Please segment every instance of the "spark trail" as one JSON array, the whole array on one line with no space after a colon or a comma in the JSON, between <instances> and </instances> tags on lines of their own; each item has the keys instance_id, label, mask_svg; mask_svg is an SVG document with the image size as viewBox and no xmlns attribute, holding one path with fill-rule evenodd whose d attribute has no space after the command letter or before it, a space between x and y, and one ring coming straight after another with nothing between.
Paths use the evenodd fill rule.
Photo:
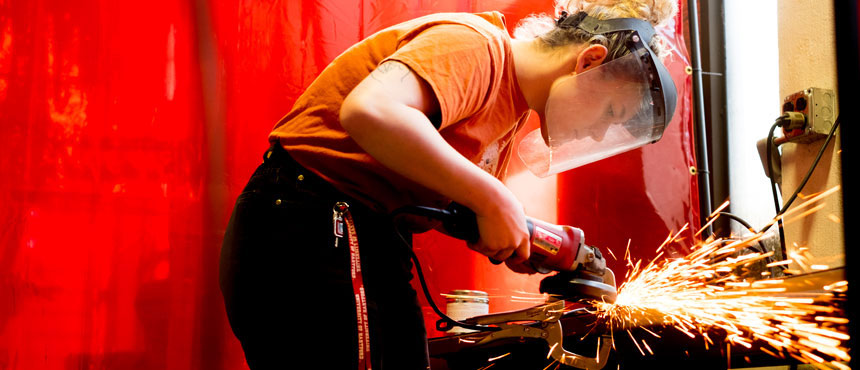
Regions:
<instances>
[{"instance_id":1,"label":"spark trail","mask_svg":"<svg viewBox=\"0 0 860 370\"><path fill-rule=\"evenodd\" d=\"M847 345L848 341L845 305L847 282L842 280L828 282L822 289L797 291L784 279L755 280L742 272L753 264L772 261L773 252L740 253L752 250L761 237L761 233L742 239L709 239L696 245L688 255L680 258L659 258L670 244L675 243L684 230L668 237L657 250L657 257L642 268L642 260L634 262L627 258L629 269L625 282L619 289L616 303L593 302L598 318L614 332L626 331L644 356L646 352L653 353L644 338L634 339L630 328L662 326L680 331L692 338L701 337L707 345L715 345L707 333L724 334L727 342L749 348L755 346L765 353L782 358L791 358L824 369L847 369L846 363L850 360ZM768 262L767 267L784 268L787 262ZM649 333L659 338L658 333L645 329ZM793 256L801 264L802 256Z\"/></svg>"}]
</instances>

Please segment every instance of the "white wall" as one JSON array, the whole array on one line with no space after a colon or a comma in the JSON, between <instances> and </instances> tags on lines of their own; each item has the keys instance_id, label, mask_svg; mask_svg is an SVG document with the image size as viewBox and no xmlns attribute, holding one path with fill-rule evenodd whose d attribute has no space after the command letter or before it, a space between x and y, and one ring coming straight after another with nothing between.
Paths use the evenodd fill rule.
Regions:
<instances>
[{"instance_id":1,"label":"white wall","mask_svg":"<svg viewBox=\"0 0 860 370\"><path fill-rule=\"evenodd\" d=\"M771 189L756 148L756 141L766 137L775 118L780 115L783 96L812 87L836 90L835 45L832 2L816 0L725 0L726 36L726 80L730 190L732 211L748 221L758 230L770 221L775 214ZM836 267L844 265L841 191L826 199L825 207L816 213L785 224L786 246L790 257L808 249L808 262ZM782 145L782 191L786 198L792 194L808 170L823 141L807 144L789 143ZM801 194L809 195L826 191L841 183L841 161L837 140L833 142ZM740 225L732 223L736 234L742 234L746 231ZM803 199L797 199L792 209L803 203ZM793 268L803 267L793 264Z\"/></svg>"},{"instance_id":2,"label":"white wall","mask_svg":"<svg viewBox=\"0 0 860 370\"><path fill-rule=\"evenodd\" d=\"M769 223L775 214L770 186L756 148L756 141L767 136L770 126L780 114L781 100L779 93L779 56L777 32L777 0L725 0L726 82L729 167L729 187L732 212L745 219L758 229ZM732 223L736 234L743 234L746 230L736 223ZM718 203L723 200L714 200Z\"/></svg>"},{"instance_id":3,"label":"white wall","mask_svg":"<svg viewBox=\"0 0 860 370\"><path fill-rule=\"evenodd\" d=\"M779 1L777 12L779 39L779 93L781 97L812 87L837 90L835 38L835 30L832 1L810 0ZM837 192L823 200L822 209L810 215L787 221L785 227L786 247L789 257L804 256L809 264L816 264L834 267L844 266L844 242L842 221L842 192ZM782 146L783 180L782 188L786 198L793 194L812 165L815 157L823 144L822 140L811 143L787 143ZM830 144L802 192L806 196L829 190L841 184L841 162L839 141L836 137ZM803 199L798 198L789 209L794 209L802 205ZM802 269L803 265L793 265ZM809 253L803 252L808 247Z\"/></svg>"}]
</instances>

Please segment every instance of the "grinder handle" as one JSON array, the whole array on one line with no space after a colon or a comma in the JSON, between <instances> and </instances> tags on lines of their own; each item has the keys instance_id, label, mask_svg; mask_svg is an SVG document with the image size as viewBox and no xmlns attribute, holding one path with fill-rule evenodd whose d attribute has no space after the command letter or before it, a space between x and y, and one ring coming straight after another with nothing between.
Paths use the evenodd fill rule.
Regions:
<instances>
[{"instance_id":1,"label":"grinder handle","mask_svg":"<svg viewBox=\"0 0 860 370\"><path fill-rule=\"evenodd\" d=\"M473 244L478 242L480 238L476 215L472 210L458 203L452 203L446 210L449 215L442 219L443 226L448 234L453 237L464 240ZM527 217L527 226L530 238L532 236L534 228L534 224L531 219ZM492 263L497 265L504 262L493 258L489 258Z\"/></svg>"},{"instance_id":2,"label":"grinder handle","mask_svg":"<svg viewBox=\"0 0 860 370\"><path fill-rule=\"evenodd\" d=\"M391 216L394 218L403 214L411 214L441 221L446 234L473 244L477 243L480 238L476 214L469 208L457 203L451 203L447 209L440 209L422 206L404 206L394 211ZM532 220L527 217L527 226L530 238L533 234L534 224ZM499 264L503 263L490 257L490 261L495 264Z\"/></svg>"},{"instance_id":3,"label":"grinder handle","mask_svg":"<svg viewBox=\"0 0 860 370\"><path fill-rule=\"evenodd\" d=\"M527 217L526 219L529 236L531 238L533 234L534 227L534 223L531 219ZM502 261L489 257L490 262L496 265L502 264L505 261Z\"/></svg>"},{"instance_id":4,"label":"grinder handle","mask_svg":"<svg viewBox=\"0 0 860 370\"><path fill-rule=\"evenodd\" d=\"M470 243L477 243L480 238L476 215L471 209L457 203L452 203L446 210L447 215L442 220L443 226L447 234L458 239L464 240Z\"/></svg>"}]
</instances>

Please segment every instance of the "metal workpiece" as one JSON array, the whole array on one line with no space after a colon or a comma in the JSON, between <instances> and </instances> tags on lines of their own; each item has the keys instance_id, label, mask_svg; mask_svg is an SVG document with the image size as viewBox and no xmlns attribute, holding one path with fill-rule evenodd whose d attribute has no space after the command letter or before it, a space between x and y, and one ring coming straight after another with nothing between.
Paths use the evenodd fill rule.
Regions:
<instances>
[{"instance_id":1,"label":"metal workpiece","mask_svg":"<svg viewBox=\"0 0 860 370\"><path fill-rule=\"evenodd\" d=\"M718 328L707 331L708 339L700 335L693 337L671 325L655 322L622 328L600 319L593 307L585 305L573 309L570 301L556 301L527 309L472 318L474 322L504 328L495 332L486 331L457 336L449 336L429 339L430 356L447 361L447 369L478 369L493 364L492 369L554 369L558 363L561 368L595 369L677 367L704 369L787 365L800 363L792 356L776 357L767 353L767 342L755 342L749 347L734 343L729 340L732 334ZM780 278L782 290L759 294L794 299L816 297L822 294L845 296L845 268L827 270Z\"/></svg>"},{"instance_id":2,"label":"metal workpiece","mask_svg":"<svg viewBox=\"0 0 860 370\"><path fill-rule=\"evenodd\" d=\"M491 346L496 343L522 342L528 340L539 340L545 342L549 349L546 358L567 366L588 370L600 370L606 365L612 344L609 332L598 336L596 355L591 356L579 354L566 349L564 345L564 337L570 337L574 332L580 335L586 335L586 325L575 325L576 329L572 331L563 329L562 318L589 315L584 308L573 310L566 308L567 302L559 300L521 310L479 316L464 320L470 324L500 327L500 331L484 332L434 339L430 341L431 353L455 352L472 347L477 348Z\"/></svg>"}]
</instances>

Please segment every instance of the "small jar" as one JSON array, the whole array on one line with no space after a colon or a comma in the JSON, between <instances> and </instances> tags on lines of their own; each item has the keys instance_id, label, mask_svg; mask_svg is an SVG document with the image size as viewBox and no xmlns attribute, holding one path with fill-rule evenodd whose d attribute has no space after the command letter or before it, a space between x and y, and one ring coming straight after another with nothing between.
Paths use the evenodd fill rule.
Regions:
<instances>
[{"instance_id":1,"label":"small jar","mask_svg":"<svg viewBox=\"0 0 860 370\"><path fill-rule=\"evenodd\" d=\"M447 298L446 313L450 318L459 321L477 316L489 314L489 298L486 292L473 290L453 290L448 293L443 295ZM447 333L458 334L473 332L474 330L467 329L455 326Z\"/></svg>"}]
</instances>

